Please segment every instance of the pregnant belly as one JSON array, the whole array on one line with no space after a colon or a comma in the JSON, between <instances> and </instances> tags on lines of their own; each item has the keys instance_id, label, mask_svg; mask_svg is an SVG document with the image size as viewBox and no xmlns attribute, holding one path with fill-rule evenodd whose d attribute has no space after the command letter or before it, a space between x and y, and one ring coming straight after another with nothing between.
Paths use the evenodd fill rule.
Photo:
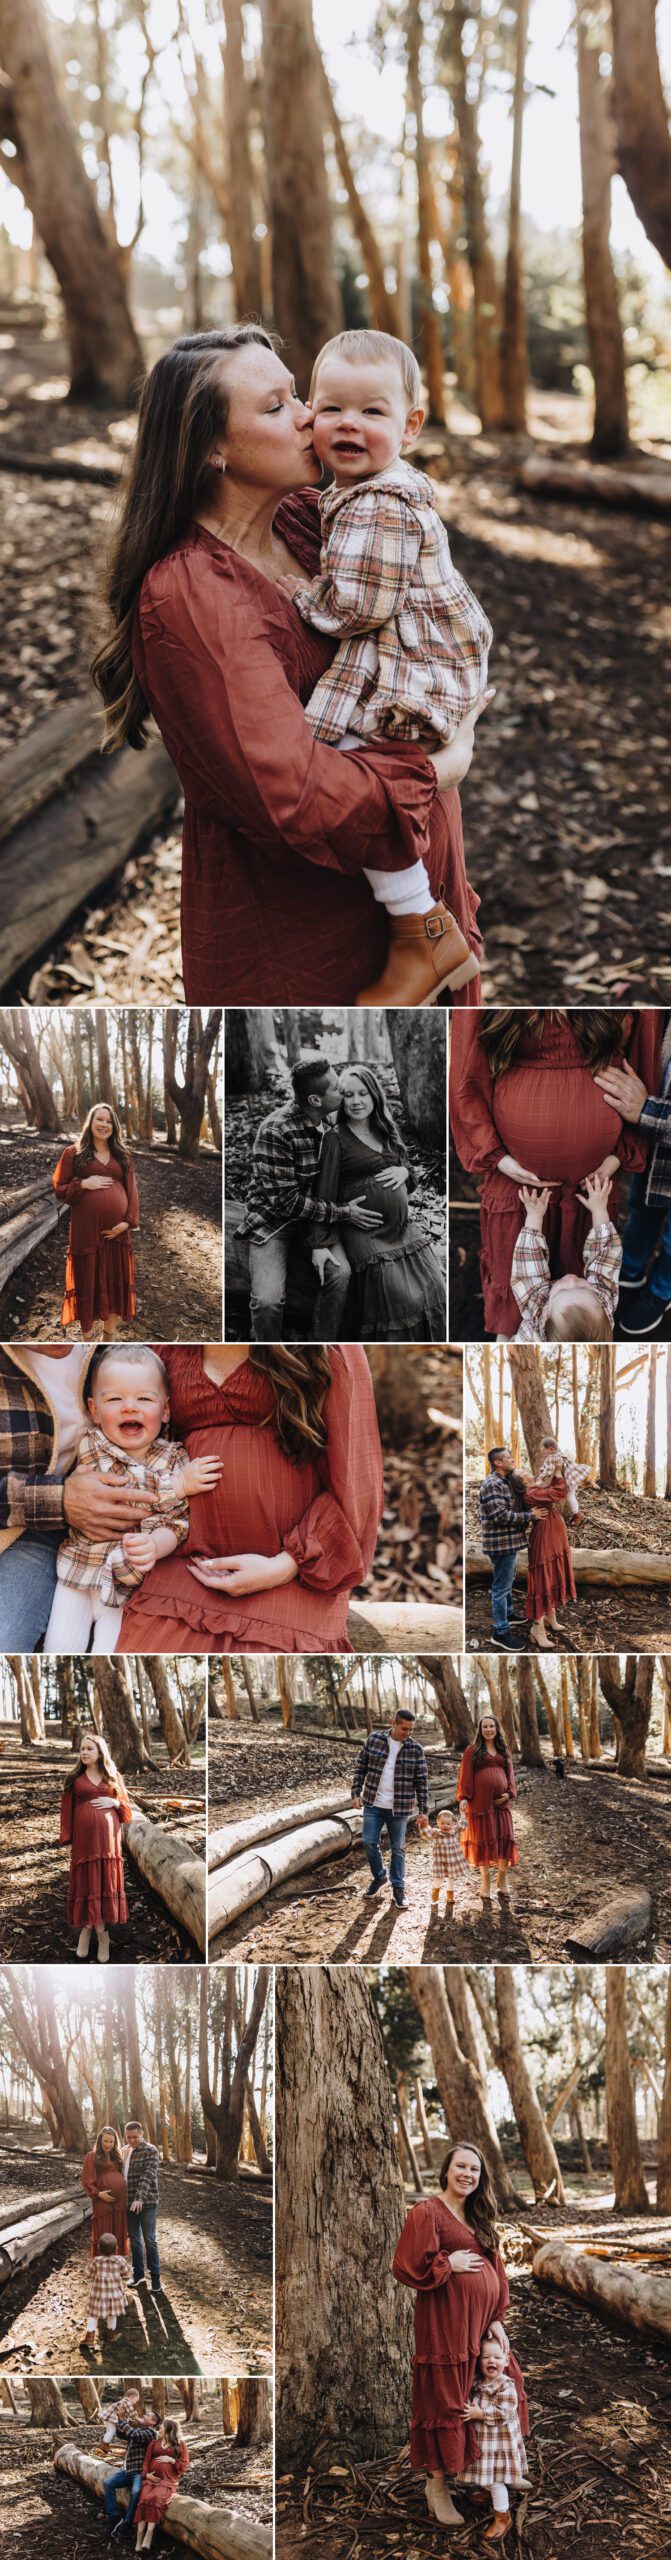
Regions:
<instances>
[{"instance_id":1,"label":"pregnant belly","mask_svg":"<svg viewBox=\"0 0 671 2560\"><path fill-rule=\"evenodd\" d=\"M371 1238L377 1236L386 1240L396 1240L403 1235L408 1221L408 1197L405 1185L395 1189L388 1188L378 1176L372 1176L368 1180L360 1182L351 1196L363 1200L365 1206L380 1215L383 1223L377 1229L348 1231L349 1242L354 1238L368 1234Z\"/></svg>"},{"instance_id":2,"label":"pregnant belly","mask_svg":"<svg viewBox=\"0 0 671 2560\"><path fill-rule=\"evenodd\" d=\"M210 1556L251 1552L266 1555L277 1555L284 1539L321 1488L316 1468L292 1465L268 1434L240 1430L229 1437L211 1430L189 1433L186 1442L189 1457L215 1453L223 1461L221 1478L212 1493L191 1498L188 1540L179 1554Z\"/></svg>"},{"instance_id":3,"label":"pregnant belly","mask_svg":"<svg viewBox=\"0 0 671 2560\"><path fill-rule=\"evenodd\" d=\"M518 1067L497 1079L495 1091L495 1116L503 1152L512 1154L528 1171L563 1182L577 1183L600 1164L606 1155L615 1151L623 1126L619 1115L607 1103L588 1070L579 1068L558 1073L534 1065Z\"/></svg>"},{"instance_id":4,"label":"pregnant belly","mask_svg":"<svg viewBox=\"0 0 671 2560\"><path fill-rule=\"evenodd\" d=\"M127 1218L128 1210L127 1196L122 1185L116 1181L103 1189L85 1193L82 1202L75 1204L72 1226L72 1238L75 1251L80 1245L82 1250L94 1248L103 1232Z\"/></svg>"}]
</instances>

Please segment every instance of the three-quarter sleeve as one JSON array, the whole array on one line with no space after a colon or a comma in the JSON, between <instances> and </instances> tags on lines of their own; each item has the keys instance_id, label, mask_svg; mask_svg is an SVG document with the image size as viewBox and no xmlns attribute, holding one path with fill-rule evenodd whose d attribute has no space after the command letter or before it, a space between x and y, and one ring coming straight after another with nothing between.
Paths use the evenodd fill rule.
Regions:
<instances>
[{"instance_id":1,"label":"three-quarter sleeve","mask_svg":"<svg viewBox=\"0 0 671 2560\"><path fill-rule=\"evenodd\" d=\"M263 578L222 543L215 559L204 551L179 551L149 573L140 598L137 656L156 721L173 756L189 800L199 814L219 814L260 852L282 864L287 848L311 864L357 875L366 867L403 867L426 854L437 783L433 764L421 748L408 746L384 765L354 750L345 757L316 740L284 669L278 643L283 604Z\"/></svg>"},{"instance_id":2,"label":"three-quarter sleeve","mask_svg":"<svg viewBox=\"0 0 671 2560\"><path fill-rule=\"evenodd\" d=\"M83 1187L82 1180L74 1175L73 1171L77 1150L73 1145L64 1150L53 1176L53 1187L58 1199L73 1204L83 1197Z\"/></svg>"},{"instance_id":3,"label":"three-quarter sleeve","mask_svg":"<svg viewBox=\"0 0 671 2560\"><path fill-rule=\"evenodd\" d=\"M453 1014L451 1033L450 1080L450 1115L453 1137L460 1163L466 1172L482 1177L498 1168L500 1157L505 1150L495 1123L494 1110L494 1083L482 1037L478 1012L465 1011Z\"/></svg>"},{"instance_id":4,"label":"three-quarter sleeve","mask_svg":"<svg viewBox=\"0 0 671 2560\"><path fill-rule=\"evenodd\" d=\"M457 1786L457 1802L472 1803L474 1792L473 1746L469 1744L464 1750L458 1775Z\"/></svg>"},{"instance_id":5,"label":"three-quarter sleeve","mask_svg":"<svg viewBox=\"0 0 671 2560\"><path fill-rule=\"evenodd\" d=\"M325 1488L312 1500L296 1527L285 1537L284 1548L294 1557L302 1583L314 1590L328 1590L332 1597L365 1581L373 1559L384 1498L382 1460L373 1387L367 1359L362 1347L333 1345L332 1349L333 1373L325 1409L327 1444L320 1466Z\"/></svg>"},{"instance_id":6,"label":"three-quarter sleeve","mask_svg":"<svg viewBox=\"0 0 671 2560\"><path fill-rule=\"evenodd\" d=\"M512 1756L508 1755L506 1766L506 1771L508 1790L510 1797L515 1801L517 1797L517 1787Z\"/></svg>"},{"instance_id":7,"label":"three-quarter sleeve","mask_svg":"<svg viewBox=\"0 0 671 2560\"><path fill-rule=\"evenodd\" d=\"M96 2156L94 2151L90 2151L85 2157L81 2173L83 2189L94 2200L98 2193L97 2181Z\"/></svg>"},{"instance_id":8,"label":"three-quarter sleeve","mask_svg":"<svg viewBox=\"0 0 671 2560\"><path fill-rule=\"evenodd\" d=\"M495 2311L492 2315L492 2319L498 2319L503 2322L509 2307L510 2299L510 2290L502 2258L497 2254L494 2264L499 2287L498 2299Z\"/></svg>"},{"instance_id":9,"label":"three-quarter sleeve","mask_svg":"<svg viewBox=\"0 0 671 2560\"><path fill-rule=\"evenodd\" d=\"M661 1074L661 1028L659 1011L648 1006L634 1013L630 1035L624 1046L624 1054L629 1064L645 1085L649 1096L658 1094ZM647 1137L640 1121L636 1123L623 1122L619 1139L614 1141L613 1152L617 1154L624 1170L629 1172L642 1170L647 1160Z\"/></svg>"},{"instance_id":10,"label":"three-quarter sleeve","mask_svg":"<svg viewBox=\"0 0 671 2560\"><path fill-rule=\"evenodd\" d=\"M432 2292L452 2279L449 2254L438 2221L433 2201L428 2197L411 2208L397 2244L392 2266L392 2273L396 2281L422 2293Z\"/></svg>"},{"instance_id":11,"label":"three-quarter sleeve","mask_svg":"<svg viewBox=\"0 0 671 2560\"><path fill-rule=\"evenodd\" d=\"M71 1843L73 1837L74 1805L72 1789L64 1789L61 1799L60 1810L60 1826L59 1837L60 1845L65 1845Z\"/></svg>"}]
</instances>

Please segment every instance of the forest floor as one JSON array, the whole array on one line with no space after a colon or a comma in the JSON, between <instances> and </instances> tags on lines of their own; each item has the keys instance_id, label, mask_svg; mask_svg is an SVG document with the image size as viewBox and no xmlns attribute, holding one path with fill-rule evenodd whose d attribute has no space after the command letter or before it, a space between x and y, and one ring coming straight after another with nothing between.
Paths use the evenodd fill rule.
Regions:
<instances>
[{"instance_id":1,"label":"forest floor","mask_svg":"<svg viewBox=\"0 0 671 2560\"><path fill-rule=\"evenodd\" d=\"M23 1747L5 1742L0 1759L0 1956L11 1961L75 1962L76 1936L66 1917L70 1850L58 1843L60 1794L66 1769L72 1766L72 1756L61 1744ZM190 1768L172 1768L157 1742L153 1744L159 1766L143 1769L128 1779L130 1794L150 1819L179 1834L202 1858L205 1853L206 1778L204 1745ZM193 1962L198 1953L190 1934L173 1919L161 1897L146 1883L129 1851L123 1857L130 1920L111 1939L112 1963Z\"/></svg>"},{"instance_id":2,"label":"forest floor","mask_svg":"<svg viewBox=\"0 0 671 2560\"><path fill-rule=\"evenodd\" d=\"M99 2340L94 2371L105 2373L162 2373L182 2376L197 2372L237 2375L270 2371L272 2326L272 2198L270 2186L246 2177L231 2185L217 2180L201 2162L186 2170L160 2163L158 2237L164 2291L154 2297L148 2286L129 2294L127 2311L113 2339ZM90 2223L72 2231L8 2283L0 2294L0 2371L61 2374L88 2370L79 2348L85 2330ZM20 2156L0 2141L3 2203L29 2210L31 2195L71 2183L75 2197L80 2192L81 2161L35 2148Z\"/></svg>"},{"instance_id":3,"label":"forest floor","mask_svg":"<svg viewBox=\"0 0 671 2560\"><path fill-rule=\"evenodd\" d=\"M449 437L427 436L417 459L440 483L457 567L479 594L495 628L490 672L497 696L479 728L475 758L463 792L467 860L481 903L486 942L484 994L500 1002L605 999L668 1000L671 936L662 921L671 856L671 720L662 700L669 619L669 534L652 516L530 494L518 485L519 463L527 452L585 458L588 420L584 401L537 391L531 396L529 441L484 436L454 401ZM88 665L99 622L96 600L98 561L114 506L114 490L27 477L18 470L6 475L6 527L0 549L5 601L0 646L0 708L10 740L88 681ZM37 967L27 966L10 992L56 1003L99 995L126 1002L180 996L179 827L174 821L137 849L115 881L96 892ZM0 359L0 438L37 456L118 458L132 438L132 421L69 408L54 393L57 354L24 334Z\"/></svg>"},{"instance_id":4,"label":"forest floor","mask_svg":"<svg viewBox=\"0 0 671 2560\"><path fill-rule=\"evenodd\" d=\"M458 1164L451 1147L449 1183L449 1329L451 1338L472 1343L499 1339L486 1333L480 1265L480 1210L476 1187ZM616 1222L621 1235L624 1230L629 1184L626 1176L619 1183L619 1205ZM671 1312L654 1340L671 1341ZM621 1338L620 1332L618 1311L614 1327L615 1339Z\"/></svg>"},{"instance_id":5,"label":"forest floor","mask_svg":"<svg viewBox=\"0 0 671 2560\"><path fill-rule=\"evenodd\" d=\"M456 1890L454 1913L445 1914L445 1884L437 1909L431 1907L431 1857L414 1824L407 1833L405 1912L398 1910L388 1888L371 1904L364 1900L370 1877L364 1851L358 1848L292 1880L223 1933L217 1947L225 1961L378 1963L566 1960L566 1942L591 1924L609 1902L632 1887L649 1892L653 1911L648 1934L638 1942L631 1961L671 1960L671 1872L667 1855L671 1809L671 1764L652 1759L642 1782L619 1779L611 1756L590 1767L574 1759L560 1784L548 1752L543 1770L516 1764L517 1801L513 1813L519 1863L510 1878L511 1899L481 1912L478 1875L467 1870ZM260 1736L242 1752L239 1792L234 1781L240 1746L219 1744L219 1728L215 1743L217 1788L228 1779L228 1794L214 1798L240 1817L261 1806L314 1799L348 1786L356 1760L357 1745L292 1735ZM456 1791L459 1759L441 1747L426 1746L431 1784Z\"/></svg>"},{"instance_id":6,"label":"forest floor","mask_svg":"<svg viewBox=\"0 0 671 2560\"><path fill-rule=\"evenodd\" d=\"M286 1080L265 1089L263 1095L227 1097L225 1123L226 1179L225 1219L226 1223L225 1292L226 1339L247 1339L250 1326L249 1292L242 1287L241 1266L244 1256L244 1241L234 1242L248 1189L253 1142L262 1119L286 1097ZM434 1248L444 1274L446 1262L446 1155L421 1145L414 1134L407 1139L407 1161L419 1181L421 1199L410 1198L410 1217ZM296 1280L300 1285L301 1305L291 1306L292 1268L291 1261L283 1339L305 1341L310 1319L305 1311L314 1296L314 1276L307 1253L300 1253L296 1266ZM394 1068L377 1062L375 1070L383 1085L391 1112L403 1135L404 1113ZM356 1318L356 1287L354 1283L344 1312L341 1339L360 1339L362 1327ZM447 1307L445 1311L441 1342L447 1334Z\"/></svg>"},{"instance_id":7,"label":"forest floor","mask_svg":"<svg viewBox=\"0 0 671 2560\"><path fill-rule=\"evenodd\" d=\"M379 1415L384 1473L384 1504L371 1572L364 1588L351 1596L365 1608L366 1595L378 1602L451 1604L462 1606L463 1515L463 1469L462 1442L463 1392L462 1353L449 1347L423 1349L405 1345L394 1355L397 1363L416 1362L416 1398L413 1416L392 1414L390 1431L383 1411ZM447 1429L444 1417L449 1417L453 1427Z\"/></svg>"},{"instance_id":8,"label":"forest floor","mask_svg":"<svg viewBox=\"0 0 671 2560\"><path fill-rule=\"evenodd\" d=\"M133 1148L140 1198L141 1226L134 1244L137 1315L119 1328L121 1338L197 1341L222 1338L222 1167L220 1157L203 1153L193 1164L162 1146L151 1149ZM0 1293L0 1338L50 1342L60 1337L69 1220L66 1214L19 1267ZM51 1180L62 1147L69 1142L26 1132L0 1130L0 1213L9 1213L18 1189L36 1179ZM82 1340L78 1324L69 1329L69 1340Z\"/></svg>"},{"instance_id":9,"label":"forest floor","mask_svg":"<svg viewBox=\"0 0 671 2560\"><path fill-rule=\"evenodd\" d=\"M0 2415L0 2549L4 2560L55 2560L99 2560L105 2546L102 2508L97 2501L53 2466L53 2450L59 2440L58 2430L27 2426L4 2410ZM171 2406L170 2414L179 2415L189 2448L188 2494L257 2523L272 2521L272 2459L270 2447L238 2447L230 2437L212 2442L219 2415L212 2422L206 2409L198 2423ZM69 2395L66 2401L68 2420L67 2440L92 2453L96 2449L105 2415L88 2425L77 2402L70 2410ZM166 2533L166 2549L180 2549Z\"/></svg>"},{"instance_id":10,"label":"forest floor","mask_svg":"<svg viewBox=\"0 0 671 2560\"><path fill-rule=\"evenodd\" d=\"M505 2218L502 2246L512 2292L506 2327L525 2378L530 2404L529 2495L511 2495L517 2530L504 2546L514 2560L565 2560L577 2542L581 2560L658 2560L667 2547L671 2476L668 2446L671 2395L668 2356L663 2347L621 2330L597 2314L535 2282L529 2274L530 2244L513 2219ZM277 2560L295 2560L314 2549L320 2560L383 2560L435 2560L439 2550L485 2550L482 2537L489 2510L475 2510L469 2493L456 2486L456 2501L466 2518L464 2532L446 2535L427 2514L423 2474L410 2474L407 2448L393 2457L377 2458L374 2441L362 2461L346 2444L325 2439L316 2449L306 2479L279 2475L277 2499ZM617 2250L617 2237L648 2235L648 2228L605 2209L584 2215ZM567 2224L578 2239L580 2217L572 2207L553 2216L552 2232ZM525 2224L547 2230L547 2209L529 2207Z\"/></svg>"},{"instance_id":11,"label":"forest floor","mask_svg":"<svg viewBox=\"0 0 671 2560\"><path fill-rule=\"evenodd\" d=\"M565 1515L572 1549L611 1549L669 1558L669 1583L605 1585L577 1584L577 1601L565 1603L559 1613L565 1638L561 1650L568 1652L667 1652L671 1645L671 1506L659 1500L632 1493L620 1486L611 1492L589 1483L581 1489L582 1517L577 1526ZM486 1652L491 1632L489 1582L466 1579L466 1643L469 1650ZM477 1483L466 1486L466 1554L481 1552ZM524 1608L525 1583L518 1580L515 1593L515 1607Z\"/></svg>"}]
</instances>

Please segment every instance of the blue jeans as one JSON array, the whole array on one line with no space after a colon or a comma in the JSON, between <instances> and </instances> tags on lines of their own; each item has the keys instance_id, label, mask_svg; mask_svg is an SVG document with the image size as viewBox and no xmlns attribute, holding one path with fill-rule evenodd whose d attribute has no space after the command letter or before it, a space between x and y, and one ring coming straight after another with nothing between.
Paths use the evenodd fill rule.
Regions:
<instances>
[{"instance_id":1,"label":"blue jeans","mask_svg":"<svg viewBox=\"0 0 671 2560\"><path fill-rule=\"evenodd\" d=\"M32 1653L45 1632L56 1587L56 1556L65 1531L48 1530L41 1536L33 1530L25 1533L0 1554L0 1652Z\"/></svg>"},{"instance_id":2,"label":"blue jeans","mask_svg":"<svg viewBox=\"0 0 671 2560\"><path fill-rule=\"evenodd\" d=\"M645 1203L646 1177L645 1173L635 1172L631 1179L627 1217L623 1241L622 1279L643 1281L657 1246L659 1251L650 1274L648 1284L653 1296L667 1305L671 1300L671 1204L662 1200Z\"/></svg>"},{"instance_id":3,"label":"blue jeans","mask_svg":"<svg viewBox=\"0 0 671 2560\"><path fill-rule=\"evenodd\" d=\"M130 2490L128 2506L125 2512L125 2522L130 2525L134 2516L142 2483L142 2473L131 2474L124 2468L120 2468L107 2477L104 2484L103 2496L104 2510L107 2520L111 2523L119 2520L123 2512L118 2506L116 2493L118 2488L124 2486Z\"/></svg>"},{"instance_id":4,"label":"blue jeans","mask_svg":"<svg viewBox=\"0 0 671 2560\"><path fill-rule=\"evenodd\" d=\"M491 1605L492 1609L493 1631L500 1636L506 1635L511 1613L512 1593L517 1561L517 1550L513 1550L492 1557Z\"/></svg>"},{"instance_id":5,"label":"blue jeans","mask_svg":"<svg viewBox=\"0 0 671 2560\"><path fill-rule=\"evenodd\" d=\"M157 2241L157 2205L147 2202L138 2213L129 2207L128 2214L128 2225L131 2247L133 2277L138 2282L145 2272L145 2249L147 2265L153 2287L160 2285L160 2265Z\"/></svg>"},{"instance_id":6,"label":"blue jeans","mask_svg":"<svg viewBox=\"0 0 671 2560\"><path fill-rule=\"evenodd\" d=\"M362 1838L372 1875L375 1880L386 1878L386 1870L380 1847L381 1835L386 1826L391 1854L391 1881L393 1890L402 1894L404 1886L405 1864L405 1845L407 1818L395 1814L387 1808L364 1804Z\"/></svg>"}]
</instances>

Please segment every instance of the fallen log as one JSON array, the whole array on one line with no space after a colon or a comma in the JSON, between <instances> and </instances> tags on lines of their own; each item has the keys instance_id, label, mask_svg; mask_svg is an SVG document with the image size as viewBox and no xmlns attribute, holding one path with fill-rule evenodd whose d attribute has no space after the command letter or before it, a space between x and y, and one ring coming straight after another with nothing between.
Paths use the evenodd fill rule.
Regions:
<instances>
[{"instance_id":1,"label":"fallen log","mask_svg":"<svg viewBox=\"0 0 671 2560\"><path fill-rule=\"evenodd\" d=\"M365 1602L351 1604L348 1621L348 1635L355 1652L370 1654L425 1653L462 1652L464 1640L462 1609L449 1604L441 1605L421 1601L403 1604L374 1602L366 1597Z\"/></svg>"},{"instance_id":2,"label":"fallen log","mask_svg":"<svg viewBox=\"0 0 671 2560\"><path fill-rule=\"evenodd\" d=\"M196 1856L185 1839L150 1822L137 1807L133 1807L133 1819L126 1827L124 1836L131 1854L145 1880L166 1904L172 1915L191 1936L204 1956L206 1945L206 1872L204 1860Z\"/></svg>"},{"instance_id":3,"label":"fallen log","mask_svg":"<svg viewBox=\"0 0 671 2560\"><path fill-rule=\"evenodd\" d=\"M346 1812L351 1805L351 1787L346 1790L340 1789L335 1795L259 1811L237 1824L231 1823L209 1834L207 1864L211 1873L264 1840L280 1838L284 1833L322 1816Z\"/></svg>"},{"instance_id":4,"label":"fallen log","mask_svg":"<svg viewBox=\"0 0 671 2560\"><path fill-rule=\"evenodd\" d=\"M203 2560L272 2560L272 2528L254 2522L237 2510L226 2513L213 2505L178 2492L171 2502L164 2528L174 2540L201 2555ZM54 2453L54 2467L92 2492L102 2501L105 2480L118 2465L114 2460L103 2463L67 2441ZM117 2503L127 2505L127 2492L120 2489Z\"/></svg>"},{"instance_id":5,"label":"fallen log","mask_svg":"<svg viewBox=\"0 0 671 2560\"><path fill-rule=\"evenodd\" d=\"M623 1894L616 1898L591 1920L584 1923L564 1943L567 1952L578 1959L616 1958L646 1935L651 1922L652 1908L650 1894L643 1891Z\"/></svg>"},{"instance_id":6,"label":"fallen log","mask_svg":"<svg viewBox=\"0 0 671 2560\"><path fill-rule=\"evenodd\" d=\"M67 783L100 748L102 729L102 707L92 690L72 701L62 704L35 723L8 751L0 762L0 841L4 839Z\"/></svg>"},{"instance_id":7,"label":"fallen log","mask_svg":"<svg viewBox=\"0 0 671 2560\"><path fill-rule=\"evenodd\" d=\"M253 1850L217 1871L208 1884L208 1951L211 1957L217 1936L275 1888L289 1878L350 1850L359 1836L362 1820L361 1813L353 1812L316 1820L295 1832L265 1843L263 1849Z\"/></svg>"},{"instance_id":8,"label":"fallen log","mask_svg":"<svg viewBox=\"0 0 671 2560\"><path fill-rule=\"evenodd\" d=\"M596 1550L585 1548L571 1548L571 1558L576 1582L582 1581L614 1587L628 1583L671 1584L671 1554L667 1557L622 1549ZM466 1578L471 1581L490 1578L492 1560L480 1550L469 1550L466 1560ZM528 1558L525 1551L519 1550L517 1579L526 1579Z\"/></svg>"},{"instance_id":9,"label":"fallen log","mask_svg":"<svg viewBox=\"0 0 671 2560\"><path fill-rule=\"evenodd\" d=\"M3 440L0 444L0 469L13 474L63 481L71 480L116 488L119 483L124 457L118 457L110 450L109 461L84 459L66 455L39 456L10 445Z\"/></svg>"},{"instance_id":10,"label":"fallen log","mask_svg":"<svg viewBox=\"0 0 671 2560\"><path fill-rule=\"evenodd\" d=\"M521 464L516 476L517 483L535 494L572 498L578 501L664 516L671 514L671 473L654 470L649 472L617 469L604 463L562 460L530 456Z\"/></svg>"},{"instance_id":11,"label":"fallen log","mask_svg":"<svg viewBox=\"0 0 671 2560\"><path fill-rule=\"evenodd\" d=\"M35 2258L43 2254L69 2231L79 2226L90 2217L91 2207L87 2197L74 2195L69 2203L18 2219L13 2226L5 2227L0 2236L0 2288L6 2284L17 2269L28 2265Z\"/></svg>"},{"instance_id":12,"label":"fallen log","mask_svg":"<svg viewBox=\"0 0 671 2560\"><path fill-rule=\"evenodd\" d=\"M180 788L176 772L160 739L154 735L142 757L125 747L111 761L96 760L81 779L9 836L0 852L0 989L7 992L17 972L51 942L79 906L121 867L144 833L156 826L176 807Z\"/></svg>"},{"instance_id":13,"label":"fallen log","mask_svg":"<svg viewBox=\"0 0 671 2560\"><path fill-rule=\"evenodd\" d=\"M58 1204L51 1186L39 1205L25 1208L0 1223L0 1290L50 1231L59 1224L59 1216L65 1214L66 1204Z\"/></svg>"},{"instance_id":14,"label":"fallen log","mask_svg":"<svg viewBox=\"0 0 671 2560\"><path fill-rule=\"evenodd\" d=\"M0 2230L19 2221L24 2214L32 2216L71 2201L73 2196L72 2180L67 2187L41 2191L32 2197L29 2204L17 2209L16 2203L0 2209ZM35 2157L33 2152L28 2156Z\"/></svg>"},{"instance_id":15,"label":"fallen log","mask_svg":"<svg viewBox=\"0 0 671 2560\"><path fill-rule=\"evenodd\" d=\"M634 2272L629 2266L615 2260L606 2266L585 2251L554 2238L544 2244L534 2257L532 2271L536 2279L589 2304L592 2308L618 2319L627 2327L649 2337L671 2340L671 2276Z\"/></svg>"}]
</instances>

